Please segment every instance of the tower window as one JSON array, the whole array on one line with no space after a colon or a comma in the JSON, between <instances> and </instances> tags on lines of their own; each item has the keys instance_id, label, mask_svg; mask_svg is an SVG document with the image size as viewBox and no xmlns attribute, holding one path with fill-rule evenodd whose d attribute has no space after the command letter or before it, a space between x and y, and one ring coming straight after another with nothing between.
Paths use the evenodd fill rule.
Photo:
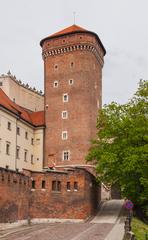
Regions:
<instances>
[{"instance_id":1,"label":"tower window","mask_svg":"<svg viewBox=\"0 0 148 240\"><path fill-rule=\"evenodd\" d=\"M74 65L73 61L72 63L71 61L71 67L75 66Z\"/></svg>"},{"instance_id":2,"label":"tower window","mask_svg":"<svg viewBox=\"0 0 148 240\"><path fill-rule=\"evenodd\" d=\"M61 182L59 181L57 181L57 191L61 191Z\"/></svg>"},{"instance_id":3,"label":"tower window","mask_svg":"<svg viewBox=\"0 0 148 240\"><path fill-rule=\"evenodd\" d=\"M45 188L46 183L45 180L42 180L42 189L46 189Z\"/></svg>"},{"instance_id":4,"label":"tower window","mask_svg":"<svg viewBox=\"0 0 148 240\"><path fill-rule=\"evenodd\" d=\"M56 191L56 181L52 181L52 191Z\"/></svg>"},{"instance_id":5,"label":"tower window","mask_svg":"<svg viewBox=\"0 0 148 240\"><path fill-rule=\"evenodd\" d=\"M62 131L62 140L67 140L68 139L68 135L67 131Z\"/></svg>"},{"instance_id":6,"label":"tower window","mask_svg":"<svg viewBox=\"0 0 148 240\"><path fill-rule=\"evenodd\" d=\"M74 191L78 191L78 182L74 182Z\"/></svg>"},{"instance_id":7,"label":"tower window","mask_svg":"<svg viewBox=\"0 0 148 240\"><path fill-rule=\"evenodd\" d=\"M62 119L67 119L68 117L68 112L66 111L62 111Z\"/></svg>"},{"instance_id":8,"label":"tower window","mask_svg":"<svg viewBox=\"0 0 148 240\"><path fill-rule=\"evenodd\" d=\"M7 129L10 130L11 130L11 122L8 122L7 125Z\"/></svg>"},{"instance_id":9,"label":"tower window","mask_svg":"<svg viewBox=\"0 0 148 240\"><path fill-rule=\"evenodd\" d=\"M25 135L25 139L28 139L28 132L26 130Z\"/></svg>"},{"instance_id":10,"label":"tower window","mask_svg":"<svg viewBox=\"0 0 148 240\"><path fill-rule=\"evenodd\" d=\"M17 127L17 135L20 135L20 129L21 128Z\"/></svg>"},{"instance_id":11,"label":"tower window","mask_svg":"<svg viewBox=\"0 0 148 240\"><path fill-rule=\"evenodd\" d=\"M67 151L63 151L63 160L65 161L70 160L70 151L68 149Z\"/></svg>"},{"instance_id":12,"label":"tower window","mask_svg":"<svg viewBox=\"0 0 148 240\"><path fill-rule=\"evenodd\" d=\"M9 155L10 155L10 142L6 142L6 154Z\"/></svg>"},{"instance_id":13,"label":"tower window","mask_svg":"<svg viewBox=\"0 0 148 240\"><path fill-rule=\"evenodd\" d=\"M61 189L61 182L59 181L52 181L52 191L59 191L60 193Z\"/></svg>"},{"instance_id":14,"label":"tower window","mask_svg":"<svg viewBox=\"0 0 148 240\"><path fill-rule=\"evenodd\" d=\"M70 79L69 81L69 85L72 85L73 83L73 79Z\"/></svg>"},{"instance_id":15,"label":"tower window","mask_svg":"<svg viewBox=\"0 0 148 240\"><path fill-rule=\"evenodd\" d=\"M31 153L31 164L34 164L34 157Z\"/></svg>"},{"instance_id":16,"label":"tower window","mask_svg":"<svg viewBox=\"0 0 148 240\"><path fill-rule=\"evenodd\" d=\"M0 82L0 86L4 85L3 84L3 82Z\"/></svg>"},{"instance_id":17,"label":"tower window","mask_svg":"<svg viewBox=\"0 0 148 240\"><path fill-rule=\"evenodd\" d=\"M58 69L58 65L56 63L54 66L55 71L56 70Z\"/></svg>"},{"instance_id":18,"label":"tower window","mask_svg":"<svg viewBox=\"0 0 148 240\"><path fill-rule=\"evenodd\" d=\"M63 102L68 102L68 94L66 93L64 94L63 95Z\"/></svg>"},{"instance_id":19,"label":"tower window","mask_svg":"<svg viewBox=\"0 0 148 240\"><path fill-rule=\"evenodd\" d=\"M58 81L54 81L54 85L53 83L54 88L57 88L58 86Z\"/></svg>"},{"instance_id":20,"label":"tower window","mask_svg":"<svg viewBox=\"0 0 148 240\"><path fill-rule=\"evenodd\" d=\"M19 159L20 157L20 147L18 145L16 148L16 158Z\"/></svg>"},{"instance_id":21,"label":"tower window","mask_svg":"<svg viewBox=\"0 0 148 240\"><path fill-rule=\"evenodd\" d=\"M35 180L32 180L32 189L35 189Z\"/></svg>"},{"instance_id":22,"label":"tower window","mask_svg":"<svg viewBox=\"0 0 148 240\"><path fill-rule=\"evenodd\" d=\"M70 191L71 189L70 182L67 182L67 191Z\"/></svg>"},{"instance_id":23,"label":"tower window","mask_svg":"<svg viewBox=\"0 0 148 240\"><path fill-rule=\"evenodd\" d=\"M27 162L27 155L28 151L26 150L24 150L24 161Z\"/></svg>"}]
</instances>

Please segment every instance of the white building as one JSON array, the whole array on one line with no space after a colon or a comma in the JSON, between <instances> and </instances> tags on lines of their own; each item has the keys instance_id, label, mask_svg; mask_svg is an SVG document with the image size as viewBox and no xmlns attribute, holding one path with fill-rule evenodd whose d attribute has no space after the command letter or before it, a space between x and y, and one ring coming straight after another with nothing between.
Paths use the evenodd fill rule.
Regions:
<instances>
[{"instance_id":1,"label":"white building","mask_svg":"<svg viewBox=\"0 0 148 240\"><path fill-rule=\"evenodd\" d=\"M25 91L26 99L27 100L23 101L24 98L22 92L23 87L14 81L14 86L12 78L8 76L0 77L0 140L0 167L7 168L14 170L18 169L20 172L23 168L37 171L41 171L43 167L43 147L44 125L44 111L29 111L32 110L43 109L43 95L39 95L39 94L32 91L32 103L30 100L29 95L31 90L26 88ZM13 91L11 93L11 86ZM25 110L29 108L31 110ZM37 100L39 97L40 101ZM16 102L20 104L16 104ZM15 96L15 102L14 98ZM23 105L23 106L18 105Z\"/></svg>"}]
</instances>

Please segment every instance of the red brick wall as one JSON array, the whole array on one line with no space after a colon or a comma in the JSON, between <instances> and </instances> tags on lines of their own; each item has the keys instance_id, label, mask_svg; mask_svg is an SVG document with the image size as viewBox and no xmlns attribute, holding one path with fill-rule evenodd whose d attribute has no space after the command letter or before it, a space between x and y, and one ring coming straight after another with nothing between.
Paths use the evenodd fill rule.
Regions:
<instances>
[{"instance_id":1,"label":"red brick wall","mask_svg":"<svg viewBox=\"0 0 148 240\"><path fill-rule=\"evenodd\" d=\"M30 213L30 218L49 218L80 219L85 219L96 212L97 206L100 201L99 196L100 198L100 188L96 185L95 178L90 174L84 170L70 170L67 172L62 172L56 173L52 172L48 173L32 173L32 178L36 183L36 188L31 192ZM61 181L61 192L52 191L52 182L53 180ZM42 180L46 180L46 189L42 189L41 186ZM78 182L78 191L74 191L74 182ZM71 191L67 191L67 182L70 182L71 186Z\"/></svg>"},{"instance_id":2,"label":"red brick wall","mask_svg":"<svg viewBox=\"0 0 148 240\"><path fill-rule=\"evenodd\" d=\"M0 168L0 222L14 222L18 220L23 220L28 218L29 206L29 191L30 193L29 184L29 178L23 175L24 174L17 173Z\"/></svg>"},{"instance_id":3,"label":"red brick wall","mask_svg":"<svg viewBox=\"0 0 148 240\"><path fill-rule=\"evenodd\" d=\"M44 167L55 161L56 165L69 165L73 164L77 165L81 164L85 164L85 157L90 146L90 140L96 136L96 121L98 110L98 103L101 108L102 94L102 76L103 56L103 52L96 39L93 35L80 33L82 34L74 34L45 41L43 45L43 54L53 50L74 45L80 46L85 44L94 47L97 51L99 58L99 60L93 52L93 51L81 49L69 51L59 54L50 55L44 59L45 98L45 119L46 123L45 138L45 158ZM62 150L70 150L70 161L62 161ZM63 103L62 97L64 93L68 93L69 97L69 102ZM68 119L62 120L61 115L64 110L68 110ZM68 140L62 140L61 135L63 131L68 131ZM58 88L54 88L53 83L57 80L59 84ZM71 79L75 80L72 86L67 82ZM74 66L70 66L72 62ZM58 68L55 68L56 64Z\"/></svg>"},{"instance_id":4,"label":"red brick wall","mask_svg":"<svg viewBox=\"0 0 148 240\"><path fill-rule=\"evenodd\" d=\"M18 220L30 219L35 218L53 218L76 219L85 219L96 212L97 207L100 201L100 188L96 184L94 176L89 173L83 169L73 169L66 171L53 171L42 173L44 172L36 172L24 171L25 175L17 173L3 169L0 169L0 222L14 222ZM61 182L61 191L52 191L52 181L56 180ZM74 182L78 182L78 190L74 192ZM70 182L71 186L71 190L67 192L67 182ZM31 189L33 179L35 182L35 189ZM43 179L45 182L45 189L42 189L42 183Z\"/></svg>"}]
</instances>

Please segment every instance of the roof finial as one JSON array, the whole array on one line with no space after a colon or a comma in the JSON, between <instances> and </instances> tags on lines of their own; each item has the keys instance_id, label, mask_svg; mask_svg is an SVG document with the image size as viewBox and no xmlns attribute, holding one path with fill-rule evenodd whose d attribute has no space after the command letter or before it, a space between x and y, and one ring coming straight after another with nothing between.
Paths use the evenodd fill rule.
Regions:
<instances>
[{"instance_id":1,"label":"roof finial","mask_svg":"<svg viewBox=\"0 0 148 240\"><path fill-rule=\"evenodd\" d=\"M11 75L10 69L7 73L7 75Z\"/></svg>"},{"instance_id":2,"label":"roof finial","mask_svg":"<svg viewBox=\"0 0 148 240\"><path fill-rule=\"evenodd\" d=\"M76 12L74 10L73 14L74 20L74 26L75 24L76 16Z\"/></svg>"}]
</instances>

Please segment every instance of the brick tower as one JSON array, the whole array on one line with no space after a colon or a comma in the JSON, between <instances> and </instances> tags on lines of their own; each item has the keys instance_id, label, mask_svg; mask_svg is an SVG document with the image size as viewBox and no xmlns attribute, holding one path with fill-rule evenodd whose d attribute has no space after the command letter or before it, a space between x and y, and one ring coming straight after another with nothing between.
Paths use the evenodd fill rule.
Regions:
<instances>
[{"instance_id":1,"label":"brick tower","mask_svg":"<svg viewBox=\"0 0 148 240\"><path fill-rule=\"evenodd\" d=\"M45 105L45 120L46 124L45 135L45 146L44 167L52 165L60 166L71 165L81 166L86 165L85 157L90 146L90 140L96 136L96 121L98 110L101 106L102 96L102 75L103 59L106 52L98 36L94 32L88 31L76 25L74 25L65 29L46 38L41 41L42 52L44 63Z\"/></svg>"}]
</instances>

